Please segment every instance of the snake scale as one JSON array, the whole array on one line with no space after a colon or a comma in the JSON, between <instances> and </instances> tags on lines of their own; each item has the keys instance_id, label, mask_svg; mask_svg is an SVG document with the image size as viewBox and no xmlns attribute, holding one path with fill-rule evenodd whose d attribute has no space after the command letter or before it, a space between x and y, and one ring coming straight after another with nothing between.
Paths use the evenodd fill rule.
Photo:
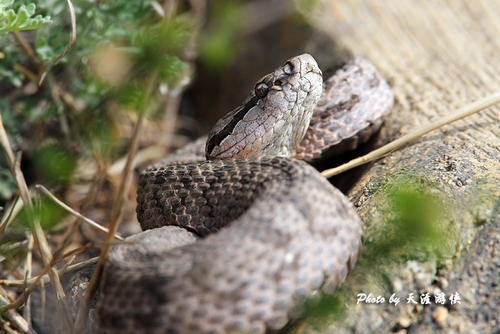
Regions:
<instances>
[{"instance_id":1,"label":"snake scale","mask_svg":"<svg viewBox=\"0 0 500 334\"><path fill-rule=\"evenodd\" d=\"M351 60L324 82L319 68L312 55L304 54L289 60L282 66L258 81L247 100L240 106L219 120L207 138L199 139L142 172L139 179L137 213L143 232L127 238L124 242L113 247L104 269L96 308L90 312L91 330L100 333L216 333L243 332L260 333L281 328L289 321L300 314L304 299L321 291L331 292L345 277L354 264L361 244L362 224L349 200L305 161L314 162L356 147L377 131L393 105L393 95L389 86L370 62L359 58ZM80 289L75 282L71 294Z\"/></svg>"}]
</instances>

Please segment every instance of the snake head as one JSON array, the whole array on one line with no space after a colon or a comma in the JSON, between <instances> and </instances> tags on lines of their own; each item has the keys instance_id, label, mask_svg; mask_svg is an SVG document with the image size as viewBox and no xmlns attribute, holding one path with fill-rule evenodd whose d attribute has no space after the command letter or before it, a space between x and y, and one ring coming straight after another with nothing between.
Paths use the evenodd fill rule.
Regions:
<instances>
[{"instance_id":1,"label":"snake head","mask_svg":"<svg viewBox=\"0 0 500 334\"><path fill-rule=\"evenodd\" d=\"M322 74L314 58L307 53L290 59L273 72L265 76L257 82L246 102L229 113L219 120L209 134L206 146L206 159L247 158L262 156L290 156L294 149L303 138L309 125L313 110L322 93Z\"/></svg>"}]
</instances>

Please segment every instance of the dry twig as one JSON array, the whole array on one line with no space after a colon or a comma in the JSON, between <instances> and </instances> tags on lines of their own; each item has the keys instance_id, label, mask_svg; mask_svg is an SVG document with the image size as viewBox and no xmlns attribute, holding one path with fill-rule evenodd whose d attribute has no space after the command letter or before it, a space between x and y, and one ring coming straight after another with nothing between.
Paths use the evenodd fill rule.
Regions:
<instances>
[{"instance_id":1,"label":"dry twig","mask_svg":"<svg viewBox=\"0 0 500 334\"><path fill-rule=\"evenodd\" d=\"M30 279L31 279L32 271L32 253L33 249L34 239L32 233L27 236L28 241L26 258L24 272L24 280L25 282ZM23 315L25 319L29 326L31 326L31 307L29 297L28 297L26 306L25 307L23 311Z\"/></svg>"},{"instance_id":2,"label":"dry twig","mask_svg":"<svg viewBox=\"0 0 500 334\"><path fill-rule=\"evenodd\" d=\"M7 211L3 216L1 221L0 222L0 241L2 237L5 230L10 223L17 215L20 211L23 205L22 201L19 201L19 196L15 196L17 197L11 202Z\"/></svg>"},{"instance_id":3,"label":"dry twig","mask_svg":"<svg viewBox=\"0 0 500 334\"><path fill-rule=\"evenodd\" d=\"M35 284L35 286L44 283L48 283L51 279L45 274L41 275L39 280L38 278L39 276L26 280L0 280L0 285L3 285L7 287L23 287L29 285ZM80 269L97 263L98 257L96 257L65 267L58 271L59 274L62 275L69 272L75 271Z\"/></svg>"},{"instance_id":4,"label":"dry twig","mask_svg":"<svg viewBox=\"0 0 500 334\"><path fill-rule=\"evenodd\" d=\"M60 200L45 187L42 185L36 185L36 188L39 189L56 203L71 214L76 217L82 220L93 227L99 230L104 232L109 233L109 229L86 217L81 214ZM125 239L115 232L114 237L121 241Z\"/></svg>"},{"instance_id":5,"label":"dry twig","mask_svg":"<svg viewBox=\"0 0 500 334\"><path fill-rule=\"evenodd\" d=\"M70 12L71 26L70 38L65 48L50 64L46 69L44 73L40 76L39 86L41 86L47 74L53 66L57 64L66 54L70 49L76 39L76 17L74 8L72 2L69 0L67 0L68 7Z\"/></svg>"},{"instance_id":6,"label":"dry twig","mask_svg":"<svg viewBox=\"0 0 500 334\"><path fill-rule=\"evenodd\" d=\"M31 47L30 45L23 36L21 32L17 31L13 31L12 34L14 38L23 51L27 54L31 61L37 66L39 71L42 67L42 65L35 52Z\"/></svg>"},{"instance_id":7,"label":"dry twig","mask_svg":"<svg viewBox=\"0 0 500 334\"><path fill-rule=\"evenodd\" d=\"M405 145L409 142L421 137L429 132L478 112L500 102L500 92L496 92L484 98L469 104L460 109L455 113L439 119L415 131L397 139L361 157L352 160L340 166L325 170L321 174L328 178L369 162L380 158L386 154Z\"/></svg>"},{"instance_id":8,"label":"dry twig","mask_svg":"<svg viewBox=\"0 0 500 334\"><path fill-rule=\"evenodd\" d=\"M98 191L104 179L105 171L105 164L101 163L100 162L99 156L95 156L98 163L98 168L95 173L93 179L94 179L89 190L86 195L82 205L80 211L84 212L88 210L92 205L95 202ZM63 239L54 254L54 258L58 259L59 257L70 242L71 238L77 230L78 226L80 225L80 221L77 217L73 216L73 220L69 222L69 229L65 233Z\"/></svg>"},{"instance_id":9,"label":"dry twig","mask_svg":"<svg viewBox=\"0 0 500 334\"><path fill-rule=\"evenodd\" d=\"M7 319L19 330L23 333L28 333L30 329L29 327L30 327L26 320L19 314L14 310L9 310L3 314L5 317ZM9 299L5 297L3 297L7 294L5 292L2 288L0 291L0 302L4 304L9 303ZM18 333L19 332L13 330L12 332L14 333Z\"/></svg>"},{"instance_id":10,"label":"dry twig","mask_svg":"<svg viewBox=\"0 0 500 334\"><path fill-rule=\"evenodd\" d=\"M7 286L21 286L26 287L21 295L14 301L2 308L0 308L0 312L3 312L20 307L25 303L28 297L37 285L46 282L41 280L49 273L49 278L51 279L50 275L50 271L53 270L59 275L69 271L69 268L73 268L78 265L80 266L78 268L84 267L80 264L84 263L87 265L92 264L91 259L78 264L73 266L68 266L67 270L58 271L53 268L57 263L54 261L45 266L41 273L37 277L33 279L27 280L12 280L14 281L6 280L0 280L0 284ZM88 249L93 246L91 244L87 244L80 248L70 252L63 256L61 260L68 257L74 256L75 254ZM66 325L71 327L69 321L69 316L70 315L66 314L62 316L68 317ZM61 304L66 308L64 310L67 314L67 307L65 304ZM28 288L24 283L29 283ZM70 270L76 270L75 268Z\"/></svg>"}]
</instances>

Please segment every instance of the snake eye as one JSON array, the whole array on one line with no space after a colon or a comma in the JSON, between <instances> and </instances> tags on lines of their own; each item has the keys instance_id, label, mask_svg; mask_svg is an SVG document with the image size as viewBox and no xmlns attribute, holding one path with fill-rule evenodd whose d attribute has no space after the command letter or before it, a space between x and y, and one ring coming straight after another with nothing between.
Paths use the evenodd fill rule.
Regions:
<instances>
[{"instance_id":1,"label":"snake eye","mask_svg":"<svg viewBox=\"0 0 500 334\"><path fill-rule=\"evenodd\" d=\"M273 86L277 86L281 87L283 84L284 83L280 80L278 79L274 81Z\"/></svg>"},{"instance_id":2,"label":"snake eye","mask_svg":"<svg viewBox=\"0 0 500 334\"><path fill-rule=\"evenodd\" d=\"M283 69L284 73L288 75L290 75L292 74L294 69L294 65L289 61L288 61L284 64Z\"/></svg>"},{"instance_id":3,"label":"snake eye","mask_svg":"<svg viewBox=\"0 0 500 334\"><path fill-rule=\"evenodd\" d=\"M269 90L269 89L268 85L263 82L259 82L255 87L255 95L260 98L264 98L267 94Z\"/></svg>"}]
</instances>

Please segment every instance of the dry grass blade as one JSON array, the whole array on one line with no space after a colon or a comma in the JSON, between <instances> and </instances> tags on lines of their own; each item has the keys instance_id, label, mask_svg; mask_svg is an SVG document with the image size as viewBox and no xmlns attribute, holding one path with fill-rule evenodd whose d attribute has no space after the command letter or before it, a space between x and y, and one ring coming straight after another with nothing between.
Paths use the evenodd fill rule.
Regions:
<instances>
[{"instance_id":1,"label":"dry grass blade","mask_svg":"<svg viewBox=\"0 0 500 334\"><path fill-rule=\"evenodd\" d=\"M48 272L50 276L50 271L55 269L53 267L56 263L52 262L45 266L43 270L36 278L28 280L20 280L10 281L12 284L7 284L9 281L1 281L0 279L0 284L7 286L19 286L26 287L26 283L30 285L26 288L23 292L15 301L0 308L0 313L22 306L26 301L30 294L39 283L42 283L42 278L45 278ZM73 256L78 253L89 248L93 246L90 244L86 244L78 249L74 250L63 256L63 259L69 257ZM58 275L67 272L72 268L71 270L78 270L74 269L77 265L81 265L77 269L82 268L81 263L72 266L68 266L68 268L60 271L56 271ZM84 261L85 265L91 264L93 259L89 259L91 260ZM69 320L69 316L70 315L66 314L62 316L68 317L67 322L68 320L67 326L70 326ZM67 307L64 303L65 310L67 313Z\"/></svg>"},{"instance_id":2,"label":"dry grass blade","mask_svg":"<svg viewBox=\"0 0 500 334\"><path fill-rule=\"evenodd\" d=\"M1 222L0 223L0 241L2 237L5 230L10 223L17 215L20 211L23 205L22 201L19 201L19 196L18 195L10 205L7 211L2 218Z\"/></svg>"},{"instance_id":3,"label":"dry grass blade","mask_svg":"<svg viewBox=\"0 0 500 334\"><path fill-rule=\"evenodd\" d=\"M352 160L340 166L325 170L321 174L327 178L341 173L353 168L377 159L390 152L401 147L414 140L421 137L427 133L446 125L471 115L500 102L500 92L496 92L484 98L469 104L458 110L457 112L442 118L419 129L395 140L361 157Z\"/></svg>"},{"instance_id":4,"label":"dry grass blade","mask_svg":"<svg viewBox=\"0 0 500 334\"><path fill-rule=\"evenodd\" d=\"M86 196L80 209L80 211L85 212L93 205L91 204L95 202L98 191L103 181L106 174L104 164L98 163L99 167L96 171L94 175L94 180ZM66 231L60 244L54 253L54 257L57 259L60 257L64 250L69 244L73 235L77 231L80 221L77 217L73 216L74 219L69 223L69 229ZM96 158L99 163L98 156Z\"/></svg>"},{"instance_id":5,"label":"dry grass blade","mask_svg":"<svg viewBox=\"0 0 500 334\"><path fill-rule=\"evenodd\" d=\"M39 67L41 66L40 60L38 59L34 50L32 49L30 45L23 36L21 32L17 31L13 31L12 34L14 38L22 50L27 54L31 61Z\"/></svg>"},{"instance_id":6,"label":"dry grass blade","mask_svg":"<svg viewBox=\"0 0 500 334\"><path fill-rule=\"evenodd\" d=\"M7 319L19 330L23 333L27 333L30 331L30 327L26 320L19 314L14 310L9 310L2 315ZM4 304L9 303L9 300L4 296L5 294L3 289L2 288L0 295L0 302ZM17 331L13 331L14 333L18 333Z\"/></svg>"},{"instance_id":7,"label":"dry grass blade","mask_svg":"<svg viewBox=\"0 0 500 334\"><path fill-rule=\"evenodd\" d=\"M63 270L62 271L61 273L65 273L75 271L80 269L91 265L97 263L98 257L95 257L90 259L74 264L69 266Z\"/></svg>"},{"instance_id":8,"label":"dry grass blade","mask_svg":"<svg viewBox=\"0 0 500 334\"><path fill-rule=\"evenodd\" d=\"M11 303L4 306L0 308L0 313L1 313L20 307L26 302L27 298L29 295L44 276L53 269L51 264L45 266L43 270L34 280L30 280L30 284L16 300ZM25 281L23 279L23 287ZM69 316L67 320L69 323ZM67 313L66 316L68 316Z\"/></svg>"},{"instance_id":9,"label":"dry grass blade","mask_svg":"<svg viewBox=\"0 0 500 334\"><path fill-rule=\"evenodd\" d=\"M66 324L70 326L69 317L67 312L68 308L63 304L65 304L64 300L65 294L57 272L55 269L51 268L52 256L48 243L39 221L35 215L31 215L33 218L33 225L31 230L37 247L41 256L43 262L46 267L52 282L55 288L56 298L61 305L61 308L64 313L63 317ZM20 195L29 212L33 213L33 205L25 179L20 167L20 155L16 160L10 145L9 139L4 127L1 115L0 113L0 143L3 147L10 171L15 181L20 193ZM13 303L13 305L7 305L1 309L9 309L21 306Z\"/></svg>"},{"instance_id":10,"label":"dry grass blade","mask_svg":"<svg viewBox=\"0 0 500 334\"><path fill-rule=\"evenodd\" d=\"M133 162L134 166L140 165L147 161L151 161L156 158L161 157L166 155L167 149L163 146L158 145L154 145L142 149L138 151L134 158ZM108 174L112 176L116 176L120 175L123 171L126 164L127 156L125 156L120 158L110 166L108 170Z\"/></svg>"},{"instance_id":11,"label":"dry grass blade","mask_svg":"<svg viewBox=\"0 0 500 334\"><path fill-rule=\"evenodd\" d=\"M104 243L95 269L88 286L85 296L85 300L81 305L79 310L77 316L73 330L73 333L79 333L84 326L84 319L87 312L87 306L96 290L104 264L111 246L111 240L116 232L117 230L121 212L121 207L126 195L130 182L131 171L132 171L134 158L137 151L139 135L140 130L142 126L145 113L140 113L139 117L134 128L130 148L125 167L123 170L120 186L117 195L114 200L111 215L110 227ZM154 82L154 78L150 81Z\"/></svg>"},{"instance_id":12,"label":"dry grass blade","mask_svg":"<svg viewBox=\"0 0 500 334\"><path fill-rule=\"evenodd\" d=\"M71 26L70 38L65 48L50 64L40 78L39 85L40 87L43 82L47 74L53 66L57 64L66 54L69 51L76 39L76 17L74 8L72 2L69 0L67 0L68 7L70 12Z\"/></svg>"},{"instance_id":13,"label":"dry grass blade","mask_svg":"<svg viewBox=\"0 0 500 334\"><path fill-rule=\"evenodd\" d=\"M15 69L23 74L31 81L36 85L38 84L39 76L20 64L14 64L14 69Z\"/></svg>"},{"instance_id":14,"label":"dry grass blade","mask_svg":"<svg viewBox=\"0 0 500 334\"><path fill-rule=\"evenodd\" d=\"M0 280L0 285L8 287L23 287L27 285L35 284L35 286L44 283L48 283L50 279L47 274L43 274L37 282L38 276L27 280ZM78 270L84 268L93 264L97 263L98 257L96 257L77 263L68 266L58 271L59 274L62 275L66 273Z\"/></svg>"},{"instance_id":15,"label":"dry grass blade","mask_svg":"<svg viewBox=\"0 0 500 334\"><path fill-rule=\"evenodd\" d=\"M67 257L72 257L89 249L93 247L95 247L94 246L93 242L87 242L86 244L70 251L62 256L62 259L69 258Z\"/></svg>"},{"instance_id":16,"label":"dry grass blade","mask_svg":"<svg viewBox=\"0 0 500 334\"><path fill-rule=\"evenodd\" d=\"M28 243L27 248L28 250L26 256L25 266L24 271L24 280L25 282L30 279L31 279L32 275L32 255L34 243L34 239L32 234L27 235ZM29 326L30 324L31 327L31 306L29 300L29 296L27 302L27 303L23 311L23 315Z\"/></svg>"},{"instance_id":17,"label":"dry grass blade","mask_svg":"<svg viewBox=\"0 0 500 334\"><path fill-rule=\"evenodd\" d=\"M114 220L118 220L121 210L122 205L125 199L131 180L130 176L134 165L133 163L136 155L138 145L139 133L143 123L144 117L144 112L139 117L134 128L131 141L131 145L128 153L124 169L122 170L121 181L116 195L113 202L111 213L111 222L113 223ZM110 226L110 231L117 228L117 226ZM111 240L105 240L109 242Z\"/></svg>"},{"instance_id":18,"label":"dry grass blade","mask_svg":"<svg viewBox=\"0 0 500 334\"><path fill-rule=\"evenodd\" d=\"M93 227L99 230L104 232L109 233L109 229L103 226L84 216L60 200L54 195L45 187L42 185L36 185L36 188L39 189L56 203L71 214L87 223ZM118 240L122 241L125 239L116 233L115 232L114 237Z\"/></svg>"},{"instance_id":19,"label":"dry grass blade","mask_svg":"<svg viewBox=\"0 0 500 334\"><path fill-rule=\"evenodd\" d=\"M161 6L157 1L152 1L150 4L156 13L163 18L164 16L165 18L165 12Z\"/></svg>"},{"instance_id":20,"label":"dry grass blade","mask_svg":"<svg viewBox=\"0 0 500 334\"><path fill-rule=\"evenodd\" d=\"M15 181L20 193L20 195L25 205L32 207L32 203L29 194L27 185L23 177L17 173L16 167L18 164L11 149L10 143L7 134L3 125L1 114L0 115L0 143L2 146L6 155L6 156L10 171Z\"/></svg>"}]
</instances>

